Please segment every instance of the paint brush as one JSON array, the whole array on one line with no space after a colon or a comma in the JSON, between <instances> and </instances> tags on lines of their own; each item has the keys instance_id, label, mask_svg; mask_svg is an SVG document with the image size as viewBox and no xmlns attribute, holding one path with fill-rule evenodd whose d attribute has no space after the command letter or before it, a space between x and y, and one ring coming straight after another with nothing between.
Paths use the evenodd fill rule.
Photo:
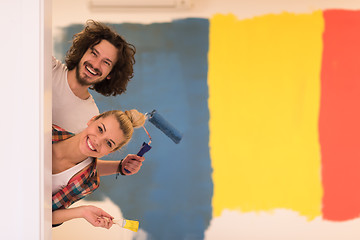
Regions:
<instances>
[{"instance_id":1,"label":"paint brush","mask_svg":"<svg viewBox=\"0 0 360 240\"><path fill-rule=\"evenodd\" d=\"M139 222L137 221L124 219L118 218L120 219L114 219L113 222L114 223L123 228L128 229L132 231L137 232L139 227Z\"/></svg>"}]
</instances>

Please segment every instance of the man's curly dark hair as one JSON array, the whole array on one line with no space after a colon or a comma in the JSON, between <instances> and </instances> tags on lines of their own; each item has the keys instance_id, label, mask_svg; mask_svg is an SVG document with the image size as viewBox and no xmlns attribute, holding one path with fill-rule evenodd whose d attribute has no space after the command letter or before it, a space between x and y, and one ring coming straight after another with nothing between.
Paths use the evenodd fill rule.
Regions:
<instances>
[{"instance_id":1,"label":"man's curly dark hair","mask_svg":"<svg viewBox=\"0 0 360 240\"><path fill-rule=\"evenodd\" d=\"M136 48L131 44L126 42L124 38L122 37L109 27L102 23L91 20L88 20L84 29L80 32L74 35L72 45L66 55L66 59L65 60L68 70L72 70L76 67L87 50L98 44L103 40L107 40L118 49L117 60L109 75L110 79L106 78L102 81L93 85L90 89L92 89L105 96L115 96L125 92L128 83L133 76L133 66L135 62L134 54L135 56Z\"/></svg>"}]
</instances>

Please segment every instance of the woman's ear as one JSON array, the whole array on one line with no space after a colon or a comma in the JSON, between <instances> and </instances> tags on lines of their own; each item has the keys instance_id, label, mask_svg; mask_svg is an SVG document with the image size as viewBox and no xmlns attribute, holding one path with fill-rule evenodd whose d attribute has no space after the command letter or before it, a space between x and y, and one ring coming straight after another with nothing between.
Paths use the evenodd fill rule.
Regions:
<instances>
[{"instance_id":1,"label":"woman's ear","mask_svg":"<svg viewBox=\"0 0 360 240\"><path fill-rule=\"evenodd\" d=\"M88 126L93 122L96 120L94 119L98 116L95 116L93 117L88 121L87 126Z\"/></svg>"}]
</instances>

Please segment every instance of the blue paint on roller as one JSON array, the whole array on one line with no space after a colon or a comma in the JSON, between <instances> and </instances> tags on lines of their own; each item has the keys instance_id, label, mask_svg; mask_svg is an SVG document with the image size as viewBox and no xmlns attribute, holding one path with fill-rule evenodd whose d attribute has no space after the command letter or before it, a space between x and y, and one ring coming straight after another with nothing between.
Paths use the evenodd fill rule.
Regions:
<instances>
[{"instance_id":1,"label":"blue paint on roller","mask_svg":"<svg viewBox=\"0 0 360 240\"><path fill-rule=\"evenodd\" d=\"M164 133L177 144L179 143L183 135L168 122L158 113L154 109L151 113L147 113L148 119L148 120ZM151 146L144 142L141 148L137 154L138 156L142 156L148 151L151 149ZM131 172L127 169L123 169L128 173L130 173Z\"/></svg>"},{"instance_id":2,"label":"blue paint on roller","mask_svg":"<svg viewBox=\"0 0 360 240\"><path fill-rule=\"evenodd\" d=\"M167 121L155 110L152 111L152 112L147 115L149 115L148 120L153 124L171 139L177 144L179 143L182 138L182 134L176 129Z\"/></svg>"}]
</instances>

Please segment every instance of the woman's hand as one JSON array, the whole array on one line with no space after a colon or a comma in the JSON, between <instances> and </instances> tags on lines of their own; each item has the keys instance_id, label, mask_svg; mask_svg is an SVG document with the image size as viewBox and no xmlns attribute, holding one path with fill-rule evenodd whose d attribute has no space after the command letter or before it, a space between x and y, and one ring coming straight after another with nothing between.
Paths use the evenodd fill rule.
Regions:
<instances>
[{"instance_id":1,"label":"woman's hand","mask_svg":"<svg viewBox=\"0 0 360 240\"><path fill-rule=\"evenodd\" d=\"M132 175L137 173L140 169L142 165L142 162L146 159L143 157L141 157L134 154L129 154L123 159L122 166L122 172L126 175ZM126 171L127 170L129 171Z\"/></svg>"},{"instance_id":2,"label":"woman's hand","mask_svg":"<svg viewBox=\"0 0 360 240\"><path fill-rule=\"evenodd\" d=\"M115 174L117 174L119 166L119 163L122 161L121 168L122 166L121 170L124 175L132 175L137 173L140 169L145 158L143 157L138 156L134 154L128 154L123 160L118 161L114 161L98 159L97 162L97 169L100 176L105 176ZM124 170L127 169L128 171Z\"/></svg>"},{"instance_id":3,"label":"woman's hand","mask_svg":"<svg viewBox=\"0 0 360 240\"><path fill-rule=\"evenodd\" d=\"M109 229L113 224L113 218L112 216L101 209L97 207L90 205L86 205L88 206L81 206L72 208L64 209L59 209L52 212L52 224L55 225L60 224L67 221L78 218L82 218L86 219L89 223L96 227L101 227Z\"/></svg>"},{"instance_id":4,"label":"woman's hand","mask_svg":"<svg viewBox=\"0 0 360 240\"><path fill-rule=\"evenodd\" d=\"M82 215L84 219L85 219L91 224L96 227L102 227L108 229L113 225L113 217L109 214L107 213L103 210L97 207L90 205L86 205L88 206L83 206L79 207L82 208Z\"/></svg>"}]
</instances>

